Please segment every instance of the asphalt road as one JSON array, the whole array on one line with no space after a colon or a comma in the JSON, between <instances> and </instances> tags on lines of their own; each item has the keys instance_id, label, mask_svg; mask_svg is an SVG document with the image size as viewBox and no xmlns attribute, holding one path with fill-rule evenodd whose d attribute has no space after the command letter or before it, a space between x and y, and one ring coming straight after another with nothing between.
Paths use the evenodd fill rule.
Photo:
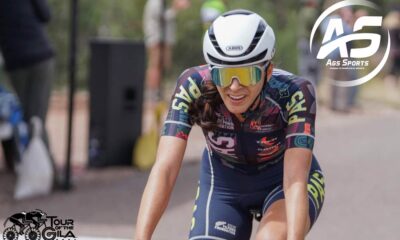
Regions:
<instances>
[{"instance_id":1,"label":"asphalt road","mask_svg":"<svg viewBox=\"0 0 400 240\"><path fill-rule=\"evenodd\" d=\"M400 132L400 111L374 106L368 106L363 113L351 115L337 115L323 109L317 121L317 137L315 153L325 174L326 186L326 198L321 215L307 239L314 240L358 240L398 240L400 235L400 179L400 148L399 144ZM23 210L27 211L39 208L51 215L74 219L74 232L78 237L87 236L115 238L132 238L140 199L148 174L129 168L112 168L101 170L81 170L75 172L74 182L75 188L70 192L56 192L50 196L16 202L12 200L14 177L3 171L0 175L0 232L3 230L2 222L12 214ZM198 160L189 160L183 165L167 210L162 219L154 236L155 240L172 239L187 239L196 187L199 165ZM202 141L195 139L192 143L197 150L201 147ZM193 151L190 147L187 151Z\"/></svg>"}]
</instances>

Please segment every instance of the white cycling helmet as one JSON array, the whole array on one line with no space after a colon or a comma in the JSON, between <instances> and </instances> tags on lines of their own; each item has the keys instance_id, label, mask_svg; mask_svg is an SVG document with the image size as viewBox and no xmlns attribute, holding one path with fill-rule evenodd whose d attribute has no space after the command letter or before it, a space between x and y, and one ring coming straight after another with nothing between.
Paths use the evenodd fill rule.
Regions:
<instances>
[{"instance_id":1,"label":"white cycling helmet","mask_svg":"<svg viewBox=\"0 0 400 240\"><path fill-rule=\"evenodd\" d=\"M271 60L275 51L275 36L272 29L262 17L255 13L250 11L240 9L227 12L216 19L209 28L205 34L203 42L203 54L207 63L213 66L227 67L230 66L244 66L257 64Z\"/></svg>"}]
</instances>

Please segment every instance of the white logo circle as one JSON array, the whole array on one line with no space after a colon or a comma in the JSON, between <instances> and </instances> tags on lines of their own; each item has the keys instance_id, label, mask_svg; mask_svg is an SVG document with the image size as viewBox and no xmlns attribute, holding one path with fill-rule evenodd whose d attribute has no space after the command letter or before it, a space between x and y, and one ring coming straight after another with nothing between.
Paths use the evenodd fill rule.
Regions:
<instances>
[{"instance_id":1,"label":"white logo circle","mask_svg":"<svg viewBox=\"0 0 400 240\"><path fill-rule=\"evenodd\" d=\"M370 46L359 49L351 49L350 54L350 58L365 58L374 55L378 50L381 38L379 34L369 33L352 33L334 40L330 41L334 32L339 35L343 33L342 19L331 19L325 33L323 44L318 52L317 59L324 59L334 50L339 49L341 58L348 57L348 53L346 45L347 42L355 40L370 40L371 42ZM345 0L332 5L323 12L316 21L311 32L310 41L309 43L310 51L312 51L312 45L315 34L318 28L325 19L333 12L341 8L356 5L363 6L375 9L379 9L377 5L371 2L364 0ZM383 68L389 56L390 48L390 35L388 30L388 38L387 47L381 62L368 74L360 78L347 81L341 81L333 78L333 84L337 86L346 87L356 86L365 83L375 77ZM356 20L353 27L353 32L360 30L365 26L382 26L382 16L364 16ZM346 59L342 60L345 64ZM336 64L341 64L340 62Z\"/></svg>"}]
</instances>

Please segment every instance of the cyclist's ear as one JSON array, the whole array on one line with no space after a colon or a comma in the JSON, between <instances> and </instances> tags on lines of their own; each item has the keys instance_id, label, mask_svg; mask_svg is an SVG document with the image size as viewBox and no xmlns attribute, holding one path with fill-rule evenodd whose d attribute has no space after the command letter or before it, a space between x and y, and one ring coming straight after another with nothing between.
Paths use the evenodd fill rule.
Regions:
<instances>
[{"instance_id":1,"label":"cyclist's ear","mask_svg":"<svg viewBox=\"0 0 400 240\"><path fill-rule=\"evenodd\" d=\"M268 65L266 72L267 73L266 78L267 81L271 78L274 66L272 62Z\"/></svg>"}]
</instances>

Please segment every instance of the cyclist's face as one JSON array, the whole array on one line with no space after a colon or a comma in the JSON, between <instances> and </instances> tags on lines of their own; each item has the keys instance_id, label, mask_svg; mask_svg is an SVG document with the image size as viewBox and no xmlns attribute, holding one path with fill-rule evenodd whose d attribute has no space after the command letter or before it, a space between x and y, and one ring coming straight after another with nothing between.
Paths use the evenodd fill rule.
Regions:
<instances>
[{"instance_id":1,"label":"cyclist's face","mask_svg":"<svg viewBox=\"0 0 400 240\"><path fill-rule=\"evenodd\" d=\"M240 114L246 112L251 105L259 94L264 84L265 78L265 71L263 71L262 76L262 80L254 85L246 86L241 85L237 78L233 78L230 86L224 87L217 86L218 91L225 105L230 112L234 114Z\"/></svg>"}]
</instances>

